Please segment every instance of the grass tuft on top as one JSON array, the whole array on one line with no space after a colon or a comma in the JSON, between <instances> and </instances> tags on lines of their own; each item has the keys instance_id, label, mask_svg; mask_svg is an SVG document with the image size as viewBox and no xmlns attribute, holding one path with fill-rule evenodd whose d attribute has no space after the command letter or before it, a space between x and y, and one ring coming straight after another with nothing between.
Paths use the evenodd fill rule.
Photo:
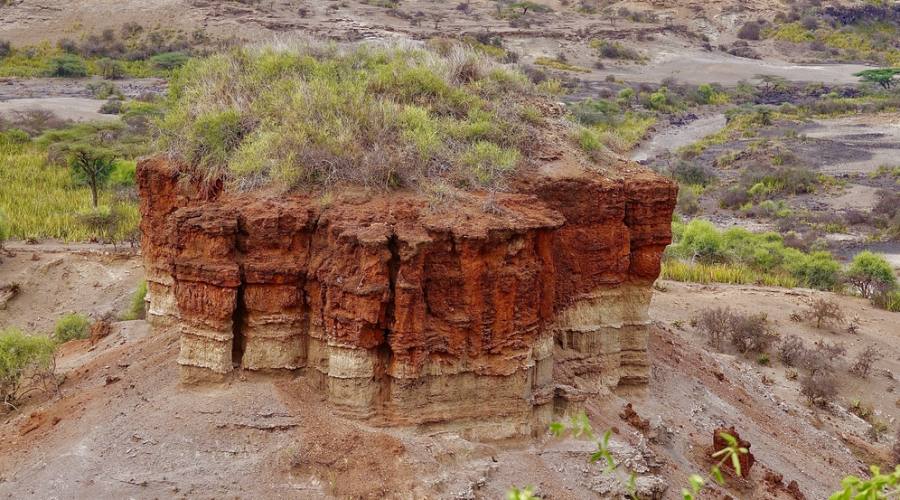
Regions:
<instances>
[{"instance_id":1,"label":"grass tuft on top","mask_svg":"<svg viewBox=\"0 0 900 500\"><path fill-rule=\"evenodd\" d=\"M282 43L241 49L189 62L177 73L170 88L168 114L159 122L161 146L189 167L190 173L210 181L224 177L234 188L247 190L270 185L283 190L326 188L340 183L382 188L412 187L435 181L447 182L458 188L502 190L511 176L530 159L549 120L523 120L545 99L524 75L500 65L477 51L460 45L442 54L407 46L356 45L349 46Z\"/></svg>"}]
</instances>

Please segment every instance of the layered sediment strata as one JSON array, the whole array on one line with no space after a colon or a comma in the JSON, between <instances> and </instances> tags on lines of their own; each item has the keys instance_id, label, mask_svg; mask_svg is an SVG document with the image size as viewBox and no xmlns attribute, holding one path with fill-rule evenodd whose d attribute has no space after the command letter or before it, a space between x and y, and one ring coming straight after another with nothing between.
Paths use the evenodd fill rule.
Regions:
<instances>
[{"instance_id":1,"label":"layered sediment strata","mask_svg":"<svg viewBox=\"0 0 900 500\"><path fill-rule=\"evenodd\" d=\"M519 184L518 193L498 195L491 202L495 209L486 212L478 195L452 209L434 210L416 193L355 194L327 206L310 196L228 192L217 186L201 190L197 184L180 178L172 164L160 157L142 161L138 170L142 218L142 241L150 299L149 318L154 324L180 330L180 363L185 379L226 375L238 366L248 370L300 370L324 391L330 404L346 414L387 424L463 423L491 436L522 435L550 420L558 373L565 373L587 386L610 386L647 381L647 307L663 249L669 242L676 188L670 181L640 169L619 181L585 173L569 177L540 177Z\"/></svg>"}]
</instances>

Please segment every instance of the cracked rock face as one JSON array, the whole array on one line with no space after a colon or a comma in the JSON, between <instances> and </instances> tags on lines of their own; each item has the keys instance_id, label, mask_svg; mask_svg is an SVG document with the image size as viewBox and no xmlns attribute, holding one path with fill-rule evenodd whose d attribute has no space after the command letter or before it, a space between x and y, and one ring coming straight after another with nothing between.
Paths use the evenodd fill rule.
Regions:
<instances>
[{"instance_id":1,"label":"cracked rock face","mask_svg":"<svg viewBox=\"0 0 900 500\"><path fill-rule=\"evenodd\" d=\"M237 367L249 370L296 370L321 389L329 403L340 412L382 424L424 424L461 426L474 434L493 438L529 434L550 421L556 385L612 386L647 382L647 311L662 252L670 240L670 222L677 190L673 183L645 170L616 181L587 173L572 177L539 176L518 186L516 194L495 194L496 210L484 211L485 200L477 195L446 209L430 208L423 196L408 192L348 195L327 206L314 197L260 192L232 193L216 187L204 191L178 176L177 169L161 156L141 161L138 172L142 219L142 242L149 292L149 319L160 328L177 328L181 335L180 363L185 381L223 377Z\"/></svg>"}]
</instances>

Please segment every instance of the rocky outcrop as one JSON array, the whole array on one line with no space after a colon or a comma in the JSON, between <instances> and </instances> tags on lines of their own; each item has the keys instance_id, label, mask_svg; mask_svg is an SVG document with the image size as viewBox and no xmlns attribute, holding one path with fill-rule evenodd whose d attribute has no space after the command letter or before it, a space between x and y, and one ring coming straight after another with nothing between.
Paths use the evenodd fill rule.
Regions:
<instances>
[{"instance_id":1,"label":"rocky outcrop","mask_svg":"<svg viewBox=\"0 0 900 500\"><path fill-rule=\"evenodd\" d=\"M238 367L247 370L297 370L322 389L331 405L346 414L386 424L459 424L480 435L494 437L527 434L549 421L560 383L588 388L647 381L647 310L662 251L668 243L676 189L672 182L641 169L617 180L586 174L564 177L539 176L518 186L517 193L494 195L485 211L486 198L474 194L450 208L435 208L421 195L404 192L381 195L349 193L331 203L310 196L227 192L217 185L203 190L180 176L163 157L141 161L138 171L142 218L142 241L150 298L149 319L156 325L180 330L180 362L185 380L226 375Z\"/></svg>"}]
</instances>

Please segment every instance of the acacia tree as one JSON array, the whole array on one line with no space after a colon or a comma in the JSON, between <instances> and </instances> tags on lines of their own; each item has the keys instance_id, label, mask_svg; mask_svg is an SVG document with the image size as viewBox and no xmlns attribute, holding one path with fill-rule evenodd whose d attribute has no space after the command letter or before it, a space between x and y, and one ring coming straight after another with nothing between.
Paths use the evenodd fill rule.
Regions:
<instances>
[{"instance_id":1,"label":"acacia tree","mask_svg":"<svg viewBox=\"0 0 900 500\"><path fill-rule=\"evenodd\" d=\"M881 68L866 70L853 74L865 82L880 85L883 89L888 89L892 87L894 83L894 77L900 74L900 68Z\"/></svg>"},{"instance_id":2,"label":"acacia tree","mask_svg":"<svg viewBox=\"0 0 900 500\"><path fill-rule=\"evenodd\" d=\"M94 208L98 208L98 195L100 187L107 181L114 167L115 162L111 154L106 151L86 146L78 146L72 150L69 160L69 166L78 182L88 185L91 190L92 200L92 204Z\"/></svg>"}]
</instances>

